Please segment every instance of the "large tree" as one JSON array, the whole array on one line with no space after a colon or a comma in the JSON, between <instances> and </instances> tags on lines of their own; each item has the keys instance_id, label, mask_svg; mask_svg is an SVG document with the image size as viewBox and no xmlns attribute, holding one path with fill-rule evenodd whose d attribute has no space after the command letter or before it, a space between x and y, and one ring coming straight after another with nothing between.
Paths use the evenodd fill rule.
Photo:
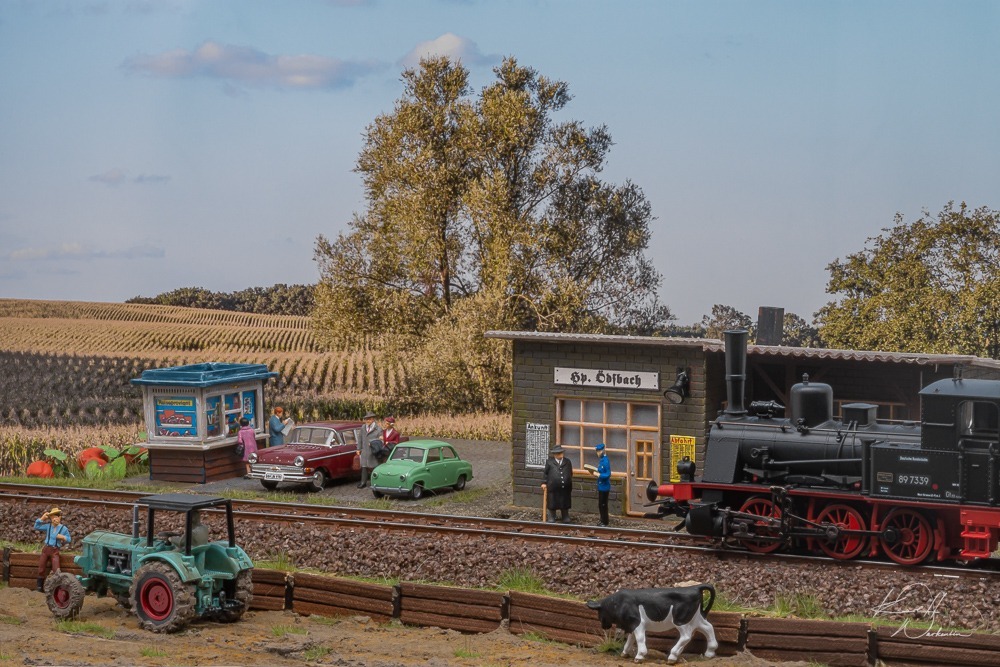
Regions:
<instances>
[{"instance_id":1,"label":"large tree","mask_svg":"<svg viewBox=\"0 0 1000 667\"><path fill-rule=\"evenodd\" d=\"M823 339L831 347L895 351L970 354L1000 359L1000 212L981 207L971 211L963 201L957 208L950 201L935 218L925 210L919 219L907 224L898 212L893 227L884 229L881 235L868 239L865 249L829 264L830 279L826 291L838 297L820 310L819 317Z\"/></svg>"},{"instance_id":2,"label":"large tree","mask_svg":"<svg viewBox=\"0 0 1000 667\"><path fill-rule=\"evenodd\" d=\"M481 338L485 329L648 333L662 327L672 316L656 297L660 277L644 254L650 237L651 209L641 190L631 182L615 187L598 179L612 142L606 127L586 128L577 121L557 121L554 116L571 101L567 84L549 79L509 58L495 69L496 80L473 97L465 68L445 58L430 58L403 73L404 90L393 111L378 117L368 128L356 168L364 180L368 210L354 217L348 232L331 241L320 235L315 248L322 279L317 289L317 323L326 340L341 341L356 332L380 332L380 345L414 354L425 351L429 365L447 365L450 386L461 375L472 383L462 390L490 406L506 398L507 376L498 344ZM422 369L421 378L434 374L432 367Z\"/></svg>"}]
</instances>

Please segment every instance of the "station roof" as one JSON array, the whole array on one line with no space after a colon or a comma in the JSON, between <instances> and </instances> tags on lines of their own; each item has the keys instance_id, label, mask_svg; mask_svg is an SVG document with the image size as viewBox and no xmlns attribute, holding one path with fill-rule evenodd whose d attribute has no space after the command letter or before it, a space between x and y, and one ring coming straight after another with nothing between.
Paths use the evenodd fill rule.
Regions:
<instances>
[{"instance_id":1,"label":"station roof","mask_svg":"<svg viewBox=\"0 0 1000 667\"><path fill-rule=\"evenodd\" d=\"M278 372L270 372L265 364L249 364L209 362L174 367L144 370L139 378L133 378L130 382L135 385L204 387L254 380L264 380L278 376Z\"/></svg>"},{"instance_id":2,"label":"station roof","mask_svg":"<svg viewBox=\"0 0 1000 667\"><path fill-rule=\"evenodd\" d=\"M747 345L748 356L758 357L771 357L802 360L882 362L883 363L910 364L922 366L949 365L971 366L996 369L1000 369L1000 360L988 359L967 355L869 351L760 345ZM667 347L700 348L703 352L723 353L726 348L722 340L707 338L696 338L586 334L519 331L487 331L486 338L554 343L622 344Z\"/></svg>"}]
</instances>

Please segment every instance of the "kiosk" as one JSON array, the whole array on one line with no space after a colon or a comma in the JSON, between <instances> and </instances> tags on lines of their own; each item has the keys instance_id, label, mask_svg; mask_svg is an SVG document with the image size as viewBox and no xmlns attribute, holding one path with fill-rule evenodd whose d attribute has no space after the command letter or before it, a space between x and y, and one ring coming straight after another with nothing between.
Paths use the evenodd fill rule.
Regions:
<instances>
[{"instance_id":1,"label":"kiosk","mask_svg":"<svg viewBox=\"0 0 1000 667\"><path fill-rule=\"evenodd\" d=\"M142 387L151 480L203 483L244 475L245 465L235 453L240 418L246 417L255 430L259 448L267 445L267 416L263 408L263 388L267 380L278 375L262 364L216 363L212 362L148 370L130 382Z\"/></svg>"}]
</instances>

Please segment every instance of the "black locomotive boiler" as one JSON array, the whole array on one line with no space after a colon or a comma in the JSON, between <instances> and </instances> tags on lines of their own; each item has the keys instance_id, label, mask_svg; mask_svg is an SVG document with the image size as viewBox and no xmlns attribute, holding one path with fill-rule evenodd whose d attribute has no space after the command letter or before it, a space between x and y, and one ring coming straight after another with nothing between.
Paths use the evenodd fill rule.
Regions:
<instances>
[{"instance_id":1,"label":"black locomotive boiler","mask_svg":"<svg viewBox=\"0 0 1000 667\"><path fill-rule=\"evenodd\" d=\"M650 484L646 494L664 515L680 515L688 532L721 539L723 544L766 554L788 545L842 559L884 556L906 566L932 561L986 559L996 550L1000 528L1000 381L953 378L934 382L921 391L921 424L882 424L875 421L876 406L862 403L844 405L840 421L833 418L833 391L829 385L804 380L791 389L789 417L775 417L784 407L772 402L744 404L747 331L726 331L727 407L710 426L702 477L695 480L695 464L689 460L678 462L679 484Z\"/></svg>"}]
</instances>

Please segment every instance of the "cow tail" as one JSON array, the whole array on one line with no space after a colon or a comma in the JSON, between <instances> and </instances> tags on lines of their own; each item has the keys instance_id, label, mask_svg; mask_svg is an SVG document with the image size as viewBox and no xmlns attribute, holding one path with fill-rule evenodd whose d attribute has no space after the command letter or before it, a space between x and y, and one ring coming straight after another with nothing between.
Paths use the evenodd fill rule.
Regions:
<instances>
[{"instance_id":1,"label":"cow tail","mask_svg":"<svg viewBox=\"0 0 1000 667\"><path fill-rule=\"evenodd\" d=\"M709 591L710 595L706 606L702 610L703 615L706 616L712 608L715 600L716 595L714 587L710 583L698 586L699 596L702 600L704 599L703 594L705 590Z\"/></svg>"}]
</instances>

